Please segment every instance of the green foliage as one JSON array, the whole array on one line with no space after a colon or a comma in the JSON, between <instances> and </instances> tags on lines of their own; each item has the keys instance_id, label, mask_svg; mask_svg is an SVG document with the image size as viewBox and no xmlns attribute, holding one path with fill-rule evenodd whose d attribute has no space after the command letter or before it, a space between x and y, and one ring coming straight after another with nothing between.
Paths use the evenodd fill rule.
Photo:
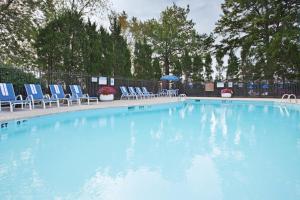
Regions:
<instances>
[{"instance_id":1,"label":"green foliage","mask_svg":"<svg viewBox=\"0 0 300 200\"><path fill-rule=\"evenodd\" d=\"M223 75L224 69L223 63L224 64L223 60L224 54L222 50L220 49L219 48L216 52L216 56L215 54L216 60L216 80L222 80L224 79Z\"/></svg>"},{"instance_id":2,"label":"green foliage","mask_svg":"<svg viewBox=\"0 0 300 200\"><path fill-rule=\"evenodd\" d=\"M122 37L121 32L121 26L120 21L119 21L117 16L112 16L111 19L111 24L110 28L111 32L112 47L111 51L112 71L112 75L114 76L127 77L131 77L131 56L126 40Z\"/></svg>"},{"instance_id":3,"label":"green foliage","mask_svg":"<svg viewBox=\"0 0 300 200\"><path fill-rule=\"evenodd\" d=\"M131 77L131 67L130 52L124 38L122 37L120 27L116 17L112 18L111 31L111 35L101 26L99 31L98 31L95 23L88 22L84 22L80 13L70 11L66 11L50 22L44 28L40 29L35 46L36 46L38 55L38 63L40 67L46 74L50 74L54 71L62 71L72 73L86 73L95 75L100 74L110 76L114 76Z\"/></svg>"},{"instance_id":4,"label":"green foliage","mask_svg":"<svg viewBox=\"0 0 300 200\"><path fill-rule=\"evenodd\" d=\"M41 82L37 79L35 75L30 72L25 72L24 69L20 69L12 66L10 65L4 65L0 64L0 82L3 83L13 83L14 87L14 88L19 89L24 88L24 84L31 83L37 83Z\"/></svg>"},{"instance_id":5,"label":"green foliage","mask_svg":"<svg viewBox=\"0 0 300 200\"><path fill-rule=\"evenodd\" d=\"M36 27L38 25L36 16L34 16L34 12L38 9L41 3L40 1L26 0L28 1L14 0L10 0L8 1L1 1L0 6L0 47L0 60L5 63L24 64L32 64L34 60L34 48L32 48L31 41L35 39Z\"/></svg>"},{"instance_id":6,"label":"green foliage","mask_svg":"<svg viewBox=\"0 0 300 200\"><path fill-rule=\"evenodd\" d=\"M154 75L154 69L152 65L152 50L150 46L150 45L147 44L145 38L143 42L139 41L136 42L135 46L134 57L135 55L134 64L134 76L139 79L153 79Z\"/></svg>"},{"instance_id":7,"label":"green foliage","mask_svg":"<svg viewBox=\"0 0 300 200\"><path fill-rule=\"evenodd\" d=\"M154 58L152 65L153 71L154 71L154 75L153 78L157 80L159 80L162 75L160 63L158 58Z\"/></svg>"},{"instance_id":8,"label":"green foliage","mask_svg":"<svg viewBox=\"0 0 300 200\"><path fill-rule=\"evenodd\" d=\"M299 13L300 4L298 0L284 1L280 0L226 0L222 5L223 14L221 18L218 22L215 31L222 39L221 43L225 51L229 51L233 49L241 50L241 60L240 64L242 78L246 79L250 78L257 79L270 79L276 77L293 79L299 77L300 67L300 45L299 41L300 33L298 11Z\"/></svg>"},{"instance_id":9,"label":"green foliage","mask_svg":"<svg viewBox=\"0 0 300 200\"><path fill-rule=\"evenodd\" d=\"M83 22L82 17L79 13L75 13L67 11L54 20L48 23L46 27L40 30L36 41L36 45L38 57L39 66L42 66L42 69L49 73L53 71L60 70L67 72L83 72L85 67L84 64L84 57L87 57L84 53L87 49L88 40L85 28L85 24Z\"/></svg>"},{"instance_id":10,"label":"green foliage","mask_svg":"<svg viewBox=\"0 0 300 200\"><path fill-rule=\"evenodd\" d=\"M235 80L238 79L239 67L239 61L237 57L232 50L231 52L230 50L229 56L227 70L227 79Z\"/></svg>"},{"instance_id":11,"label":"green foliage","mask_svg":"<svg viewBox=\"0 0 300 200\"><path fill-rule=\"evenodd\" d=\"M185 49L184 54L181 60L182 60L181 64L183 69L184 75L185 73L186 78L191 78L193 68L192 67L192 59L187 50L186 51Z\"/></svg>"},{"instance_id":12,"label":"green foliage","mask_svg":"<svg viewBox=\"0 0 300 200\"><path fill-rule=\"evenodd\" d=\"M204 81L203 70L204 65L201 55L195 55L193 63L193 73L192 77L193 81L199 81L197 82Z\"/></svg>"},{"instance_id":13,"label":"green foliage","mask_svg":"<svg viewBox=\"0 0 300 200\"><path fill-rule=\"evenodd\" d=\"M185 66L179 66L179 62L182 64L183 55L185 55L185 50L189 56L193 55L197 51L201 51L200 48L202 48L203 41L206 37L201 36L196 33L194 26L194 22L188 19L188 15L190 11L189 6L185 8L177 6L176 3L162 11L159 20L152 19L144 22L141 22L134 18L132 20L129 24L130 29L136 39L139 40L142 38L146 37L147 41L152 47L154 52L163 64L164 68L164 74L174 73L178 75L182 75L182 71L190 73L190 69L185 69ZM189 63L189 68L191 65ZM183 61L186 62L187 60Z\"/></svg>"},{"instance_id":14,"label":"green foliage","mask_svg":"<svg viewBox=\"0 0 300 200\"><path fill-rule=\"evenodd\" d=\"M210 53L207 53L205 56L204 61L205 59L204 63L205 73L205 80L207 81L211 81L212 79L212 72L213 74L212 65L212 59Z\"/></svg>"}]
</instances>

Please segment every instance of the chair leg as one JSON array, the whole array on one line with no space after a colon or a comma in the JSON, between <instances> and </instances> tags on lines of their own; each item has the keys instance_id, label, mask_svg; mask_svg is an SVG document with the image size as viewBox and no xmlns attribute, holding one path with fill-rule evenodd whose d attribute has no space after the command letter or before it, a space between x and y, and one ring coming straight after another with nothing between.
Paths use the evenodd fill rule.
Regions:
<instances>
[{"instance_id":1,"label":"chair leg","mask_svg":"<svg viewBox=\"0 0 300 200\"><path fill-rule=\"evenodd\" d=\"M13 112L13 106L11 102L10 103L10 112Z\"/></svg>"}]
</instances>

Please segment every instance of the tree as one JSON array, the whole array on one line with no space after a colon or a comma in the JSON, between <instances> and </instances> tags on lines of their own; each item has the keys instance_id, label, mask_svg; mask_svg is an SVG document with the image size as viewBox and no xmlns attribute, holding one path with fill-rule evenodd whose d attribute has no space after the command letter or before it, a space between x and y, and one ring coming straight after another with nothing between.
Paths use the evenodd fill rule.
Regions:
<instances>
[{"instance_id":1,"label":"tree","mask_svg":"<svg viewBox=\"0 0 300 200\"><path fill-rule=\"evenodd\" d=\"M55 70L61 70L67 72L83 72L85 68L84 63L84 52L87 50L86 45L88 41L86 36L85 25L83 22L82 17L79 13L74 13L70 11L65 11L67 12L63 13L56 19L47 24L45 28L40 29L37 38L35 45L37 49L38 61L39 66L44 70L49 73Z\"/></svg>"},{"instance_id":2,"label":"tree","mask_svg":"<svg viewBox=\"0 0 300 200\"><path fill-rule=\"evenodd\" d=\"M205 70L205 80L207 81L211 81L212 79L212 72L213 74L212 65L212 59L210 53L207 53L205 56L204 66Z\"/></svg>"},{"instance_id":3,"label":"tree","mask_svg":"<svg viewBox=\"0 0 300 200\"><path fill-rule=\"evenodd\" d=\"M224 79L223 75L224 69L223 63L224 64L223 60L224 54L222 50L221 49L217 49L216 53L215 57L216 55L216 80L222 80Z\"/></svg>"},{"instance_id":4,"label":"tree","mask_svg":"<svg viewBox=\"0 0 300 200\"><path fill-rule=\"evenodd\" d=\"M0 60L5 63L24 64L29 64L31 65L34 61L35 50L32 46L32 42L34 38L36 32L37 22L37 18L34 14L38 9L42 2L30 0L26 1L18 0L8 0L6 1L1 1L0 6L0 48Z\"/></svg>"},{"instance_id":5,"label":"tree","mask_svg":"<svg viewBox=\"0 0 300 200\"><path fill-rule=\"evenodd\" d=\"M97 30L96 29L96 25L95 23L91 23L89 19L86 25L85 24L86 38L86 42L84 46L85 51L83 52L83 56L85 71L89 74L102 74L100 73L104 71L101 67L102 58L103 53L103 49L101 43L101 36Z\"/></svg>"},{"instance_id":6,"label":"tree","mask_svg":"<svg viewBox=\"0 0 300 200\"><path fill-rule=\"evenodd\" d=\"M193 68L192 67L192 59L187 50L185 50L184 53L183 58L182 56L181 62L182 68L186 77L186 79L191 78Z\"/></svg>"},{"instance_id":7,"label":"tree","mask_svg":"<svg viewBox=\"0 0 300 200\"><path fill-rule=\"evenodd\" d=\"M188 15L190 11L189 7L185 8L179 7L175 3L171 7L167 7L161 14L159 21L153 19L146 21L143 25L139 25L143 30L143 35L147 36L147 40L152 44L155 53L163 64L164 66L164 73L169 75L170 71L170 67L174 66L174 62L179 57L184 54L184 50L188 49L191 53L194 42L196 33L194 28L194 24L192 20L188 20ZM140 28L137 32L140 34ZM135 27L138 27L137 22Z\"/></svg>"},{"instance_id":8,"label":"tree","mask_svg":"<svg viewBox=\"0 0 300 200\"><path fill-rule=\"evenodd\" d=\"M203 73L203 69L204 63L203 63L201 55L195 55L193 62L193 75L192 77L193 81L203 81L204 79Z\"/></svg>"},{"instance_id":9,"label":"tree","mask_svg":"<svg viewBox=\"0 0 300 200\"><path fill-rule=\"evenodd\" d=\"M239 67L239 62L237 57L232 50L231 50L229 54L228 64L227 69L227 79L231 79L234 80L238 79Z\"/></svg>"},{"instance_id":10,"label":"tree","mask_svg":"<svg viewBox=\"0 0 300 200\"><path fill-rule=\"evenodd\" d=\"M157 80L159 80L162 74L161 71L161 67L159 61L159 59L158 58L154 58L152 65L153 71L154 69L154 74L153 78Z\"/></svg>"},{"instance_id":11,"label":"tree","mask_svg":"<svg viewBox=\"0 0 300 200\"><path fill-rule=\"evenodd\" d=\"M146 43L146 39L145 38L143 42L140 41L136 42L134 53L135 58L134 61L134 75L136 78L143 79L152 79L154 76L154 71L152 65L152 51L150 46Z\"/></svg>"},{"instance_id":12,"label":"tree","mask_svg":"<svg viewBox=\"0 0 300 200\"><path fill-rule=\"evenodd\" d=\"M226 0L222 5L223 14L217 25L215 31L218 35L222 37L221 43L226 51L233 49L237 49L243 52L241 59L241 67L243 78L249 77L261 79L269 79L277 76L284 79L299 76L300 69L299 65L300 59L300 47L299 36L300 32L298 14L300 7L300 2L297 0L282 1L284 0L254 0L250 1L246 0Z\"/></svg>"},{"instance_id":13,"label":"tree","mask_svg":"<svg viewBox=\"0 0 300 200\"><path fill-rule=\"evenodd\" d=\"M111 16L110 23L111 21L110 32L111 30L112 48L111 56L112 62L112 75L115 76L127 77L131 77L131 55L127 45L126 40L122 37L121 32L121 27L117 16Z\"/></svg>"}]
</instances>

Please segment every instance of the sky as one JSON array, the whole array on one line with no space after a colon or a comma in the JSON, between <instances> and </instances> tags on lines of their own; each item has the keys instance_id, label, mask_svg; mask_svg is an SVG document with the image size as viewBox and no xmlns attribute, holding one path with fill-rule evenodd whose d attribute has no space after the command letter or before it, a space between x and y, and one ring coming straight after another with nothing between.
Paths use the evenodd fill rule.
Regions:
<instances>
[{"instance_id":1,"label":"sky","mask_svg":"<svg viewBox=\"0 0 300 200\"><path fill-rule=\"evenodd\" d=\"M196 24L195 26L198 33L209 33L213 31L215 24L219 18L221 14L221 3L225 0L110 0L112 9L118 12L124 11L128 14L129 18L136 17L141 20L145 20L153 18L159 18L161 12L168 6L172 5L173 2L180 6L190 5L190 12L189 16Z\"/></svg>"}]
</instances>

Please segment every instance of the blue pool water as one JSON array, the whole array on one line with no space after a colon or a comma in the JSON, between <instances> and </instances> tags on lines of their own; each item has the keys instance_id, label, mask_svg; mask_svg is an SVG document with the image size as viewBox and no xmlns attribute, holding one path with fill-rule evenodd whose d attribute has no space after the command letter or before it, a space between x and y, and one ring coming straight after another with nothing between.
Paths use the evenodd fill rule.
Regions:
<instances>
[{"instance_id":1,"label":"blue pool water","mask_svg":"<svg viewBox=\"0 0 300 200\"><path fill-rule=\"evenodd\" d=\"M284 106L266 102L220 101L191 101L155 106L142 106L68 113L19 121L8 122L7 127L0 128L0 199L40 199L135 200L268 200L291 200L300 199L300 109L296 106Z\"/></svg>"}]
</instances>

